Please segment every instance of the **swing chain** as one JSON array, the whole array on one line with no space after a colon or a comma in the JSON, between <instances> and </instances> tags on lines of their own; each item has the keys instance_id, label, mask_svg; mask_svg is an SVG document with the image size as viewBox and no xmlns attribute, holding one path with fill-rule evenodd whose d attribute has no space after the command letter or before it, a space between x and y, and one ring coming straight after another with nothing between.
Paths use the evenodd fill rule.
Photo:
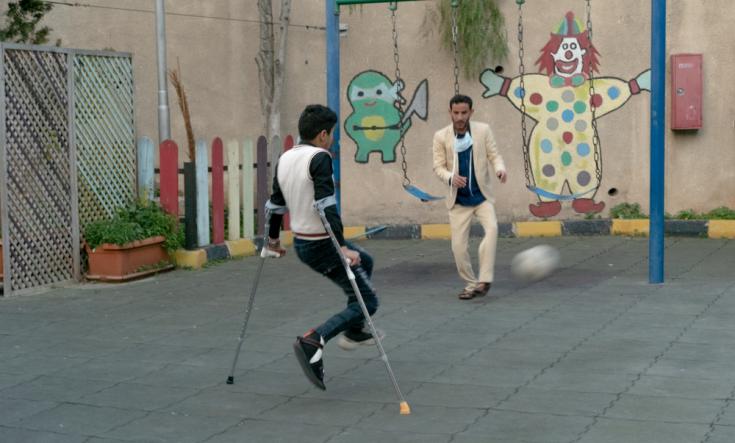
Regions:
<instances>
[{"instance_id":1,"label":"swing chain","mask_svg":"<svg viewBox=\"0 0 735 443\"><path fill-rule=\"evenodd\" d=\"M602 169L601 146L598 130L596 112L597 105L595 101L596 93L594 83L593 65L590 62L588 75L590 84L589 92L590 96L590 108L592 115L593 141L594 151L594 159L596 166L596 176L598 189L602 178ZM586 22L588 37L590 45L590 50L592 50L592 31L591 8L591 0L586 0Z\"/></svg>"},{"instance_id":2,"label":"swing chain","mask_svg":"<svg viewBox=\"0 0 735 443\"><path fill-rule=\"evenodd\" d=\"M527 124L526 117L527 117L525 101L525 84L524 77L525 73L524 54L524 31L522 10L523 2L518 2L518 14L519 18L518 22L519 62L520 84L519 86L521 102L520 107L522 118L521 117L522 140L523 145L522 149L524 160L524 164L526 187L531 189L531 185L529 149L527 138Z\"/></svg>"},{"instance_id":3,"label":"swing chain","mask_svg":"<svg viewBox=\"0 0 735 443\"><path fill-rule=\"evenodd\" d=\"M395 70L395 74L396 82L402 81L401 77L399 51L398 44L398 36L396 15L397 3L395 2L390 2L389 7L391 14L392 33L394 54ZM406 187L412 184L408 176L407 170L406 149L403 130L401 120L397 123L400 136L401 167L403 174L403 186ZM402 119L403 113L403 105L400 100L396 102L399 113Z\"/></svg>"},{"instance_id":4,"label":"swing chain","mask_svg":"<svg viewBox=\"0 0 735 443\"><path fill-rule=\"evenodd\" d=\"M397 5L395 2L391 2L389 7L391 11L392 34L393 42L393 47L394 53L393 53L395 65L395 76L397 81L401 79L401 74L399 64L398 34L397 28L396 17L396 13Z\"/></svg>"},{"instance_id":5,"label":"swing chain","mask_svg":"<svg viewBox=\"0 0 735 443\"><path fill-rule=\"evenodd\" d=\"M455 95L459 95L459 74L458 51L458 37L457 15L457 11L459 3L459 0L452 0L451 5L452 33L453 55L454 69L453 67L454 81L454 91Z\"/></svg>"}]
</instances>

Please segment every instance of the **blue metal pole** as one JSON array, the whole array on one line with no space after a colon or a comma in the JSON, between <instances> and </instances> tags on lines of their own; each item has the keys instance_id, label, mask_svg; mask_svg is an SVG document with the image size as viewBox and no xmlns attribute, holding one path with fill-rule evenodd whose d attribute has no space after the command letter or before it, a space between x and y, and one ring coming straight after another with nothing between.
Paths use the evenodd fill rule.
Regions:
<instances>
[{"instance_id":1,"label":"blue metal pole","mask_svg":"<svg viewBox=\"0 0 735 443\"><path fill-rule=\"evenodd\" d=\"M326 21L327 55L326 59L327 67L327 105L338 115L338 122L334 130L334 142L331 150L333 155L333 170L335 185L335 189L338 211L341 211L341 179L340 156L340 125L339 121L340 111L340 58L339 25L339 17L335 0L326 0Z\"/></svg>"},{"instance_id":2,"label":"blue metal pole","mask_svg":"<svg viewBox=\"0 0 735 443\"><path fill-rule=\"evenodd\" d=\"M665 182L665 131L666 39L666 0L652 0L652 23L651 64L652 68L651 87L650 166L650 194L649 257L649 283L663 283L664 279L664 204Z\"/></svg>"}]
</instances>

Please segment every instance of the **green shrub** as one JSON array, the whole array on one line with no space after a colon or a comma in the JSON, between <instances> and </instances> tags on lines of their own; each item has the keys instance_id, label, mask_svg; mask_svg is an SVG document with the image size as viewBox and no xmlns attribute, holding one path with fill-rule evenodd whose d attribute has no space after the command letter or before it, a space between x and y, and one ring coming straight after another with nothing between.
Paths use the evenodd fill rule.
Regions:
<instances>
[{"instance_id":1,"label":"green shrub","mask_svg":"<svg viewBox=\"0 0 735 443\"><path fill-rule=\"evenodd\" d=\"M674 217L675 219L682 220L700 220L705 219L705 215L697 212L691 209L687 210L683 210L678 212Z\"/></svg>"},{"instance_id":2,"label":"green shrub","mask_svg":"<svg viewBox=\"0 0 735 443\"><path fill-rule=\"evenodd\" d=\"M698 213L692 209L682 210L672 216L670 213L666 212L664 216L665 219L687 220L735 220L735 210L722 206L705 213ZM628 219L646 219L649 217L642 212L640 205L636 203L622 203L610 209L610 214L611 218Z\"/></svg>"},{"instance_id":3,"label":"green shrub","mask_svg":"<svg viewBox=\"0 0 735 443\"><path fill-rule=\"evenodd\" d=\"M150 202L138 202L130 207L120 209L111 220L101 220L93 222L87 225L84 231L85 240L91 248L95 248L101 244L106 243L121 245L134 241L156 236L165 236L164 246L169 252L180 248L183 243L183 229L179 229L177 219L163 211L157 204Z\"/></svg>"},{"instance_id":4,"label":"green shrub","mask_svg":"<svg viewBox=\"0 0 735 443\"><path fill-rule=\"evenodd\" d=\"M735 220L735 211L729 208L722 206L724 207L719 207L708 212L708 213L704 214L704 218L708 219Z\"/></svg>"},{"instance_id":5,"label":"green shrub","mask_svg":"<svg viewBox=\"0 0 735 443\"><path fill-rule=\"evenodd\" d=\"M611 208L610 213L610 218L625 219L646 219L649 217L642 212L640 205L637 203L621 203Z\"/></svg>"}]
</instances>

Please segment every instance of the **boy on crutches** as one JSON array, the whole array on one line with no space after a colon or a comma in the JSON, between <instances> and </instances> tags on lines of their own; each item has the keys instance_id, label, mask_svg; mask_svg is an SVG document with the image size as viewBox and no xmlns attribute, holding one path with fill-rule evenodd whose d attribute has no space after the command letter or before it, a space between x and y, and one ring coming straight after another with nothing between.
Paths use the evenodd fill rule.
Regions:
<instances>
[{"instance_id":1,"label":"boy on crutches","mask_svg":"<svg viewBox=\"0 0 735 443\"><path fill-rule=\"evenodd\" d=\"M370 280L373 267L373 260L364 249L344 241L342 221L337 210L331 156L328 150L333 140L333 131L338 119L333 110L321 105L308 105L299 118L298 129L301 142L283 154L278 161L273 182L273 192L267 205L271 215L266 253L270 256L281 257L285 252L279 241L281 221L286 209L290 213L295 252L301 261L342 288L347 296L347 307L317 327L309 330L294 343L294 352L306 376L315 385L324 391L323 349L327 341L342 333L338 341L338 347L351 351L361 345L376 344L372 334L365 327L365 318L339 253L334 246L318 211L323 211L326 221L330 226L342 253L349 262L354 275L354 279L369 314L374 314L378 307L378 300Z\"/></svg>"}]
</instances>

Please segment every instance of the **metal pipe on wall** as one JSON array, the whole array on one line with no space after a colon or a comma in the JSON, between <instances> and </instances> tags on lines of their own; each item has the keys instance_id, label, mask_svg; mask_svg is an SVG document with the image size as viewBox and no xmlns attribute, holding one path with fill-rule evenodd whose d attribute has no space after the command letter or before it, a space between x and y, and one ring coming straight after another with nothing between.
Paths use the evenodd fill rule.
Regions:
<instances>
[{"instance_id":1,"label":"metal pipe on wall","mask_svg":"<svg viewBox=\"0 0 735 443\"><path fill-rule=\"evenodd\" d=\"M341 179L340 156L340 55L339 28L339 14L334 0L326 0L326 8L327 70L327 106L337 114L338 122L335 126L333 136L333 143L331 151L333 156L333 172L335 183L335 195L337 202L338 211L341 211Z\"/></svg>"},{"instance_id":2,"label":"metal pipe on wall","mask_svg":"<svg viewBox=\"0 0 735 443\"><path fill-rule=\"evenodd\" d=\"M164 0L156 0L156 21L157 43L158 79L158 115L159 143L170 138L170 122L167 88L167 72L166 49L165 9Z\"/></svg>"}]
</instances>

